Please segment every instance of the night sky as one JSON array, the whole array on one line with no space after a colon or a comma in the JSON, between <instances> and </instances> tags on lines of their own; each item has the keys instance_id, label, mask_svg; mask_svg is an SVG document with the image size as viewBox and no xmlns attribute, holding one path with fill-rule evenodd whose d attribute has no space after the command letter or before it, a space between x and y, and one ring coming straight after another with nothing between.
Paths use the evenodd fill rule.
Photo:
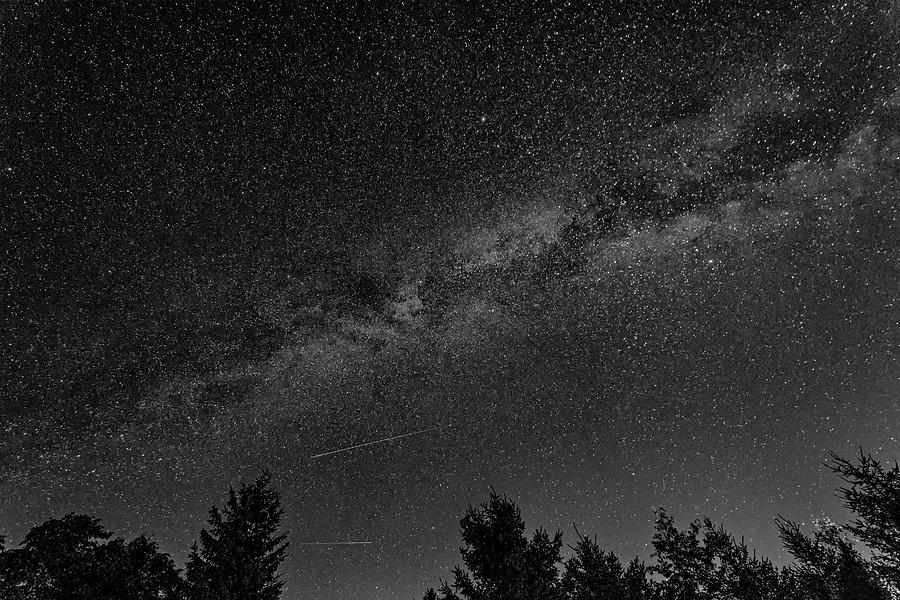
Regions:
<instances>
[{"instance_id":1,"label":"night sky","mask_svg":"<svg viewBox=\"0 0 900 600\"><path fill-rule=\"evenodd\" d=\"M528 528L561 529L572 544L575 525L621 556L649 558L654 507L665 506L681 524L706 514L777 562L783 559L773 519L777 514L808 525L816 518L844 518L835 479L822 464L830 450L848 457L861 447L882 459L900 458L900 53L900 6L895 2L525 2L227 3L18 0L0 6L0 195L0 283L3 337L0 378L0 530L17 544L32 526L71 511L86 512L126 539L146 531L179 563L227 488L271 469L292 544L285 565L285 599L418 598L459 562L459 518L496 488L520 504ZM319 457L334 450L412 433L396 439ZM372 541L347 547L302 543Z\"/></svg>"}]
</instances>

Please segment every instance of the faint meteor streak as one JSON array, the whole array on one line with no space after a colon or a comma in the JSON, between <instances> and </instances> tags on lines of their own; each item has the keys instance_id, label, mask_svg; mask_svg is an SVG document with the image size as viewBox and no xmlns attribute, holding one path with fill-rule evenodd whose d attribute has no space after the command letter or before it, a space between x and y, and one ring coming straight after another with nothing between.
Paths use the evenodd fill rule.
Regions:
<instances>
[{"instance_id":1,"label":"faint meteor streak","mask_svg":"<svg viewBox=\"0 0 900 600\"><path fill-rule=\"evenodd\" d=\"M346 542L303 542L295 543L296 545L305 546L315 546L320 545L324 546L331 545L369 545L374 543L371 541L350 541Z\"/></svg>"},{"instance_id":2,"label":"faint meteor streak","mask_svg":"<svg viewBox=\"0 0 900 600\"><path fill-rule=\"evenodd\" d=\"M424 429L385 438L347 447L341 448L327 452L314 455L309 458L311 459L318 458L363 447L407 437L419 434L436 429L438 427L432 427Z\"/></svg>"}]
</instances>

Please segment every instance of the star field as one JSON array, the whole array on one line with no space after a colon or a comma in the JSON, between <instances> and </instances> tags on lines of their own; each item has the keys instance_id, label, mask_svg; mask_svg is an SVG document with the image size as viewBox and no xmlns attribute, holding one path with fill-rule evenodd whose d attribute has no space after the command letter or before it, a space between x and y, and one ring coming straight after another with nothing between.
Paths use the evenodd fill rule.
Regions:
<instances>
[{"instance_id":1,"label":"star field","mask_svg":"<svg viewBox=\"0 0 900 600\"><path fill-rule=\"evenodd\" d=\"M602 548L648 559L654 507L664 506L681 521L707 514L776 562L783 558L772 517L779 514L801 522L844 513L823 463L829 450L848 456L861 447L888 460L900 455L898 392L900 129L897 9L877 3L806 3L759 11L756 3L596 4L420 3L338 10L318 4L172 8L49 1L17 4L0 12L4 135L0 183L13 208L0 219L4 313L0 462L0 531L17 543L32 525L73 510L95 515L118 536L147 532L181 562L212 504L220 504L227 486L271 469L291 539L284 598L416 598L458 561L459 518L494 488L516 500L529 527L596 532ZM331 455L315 455L428 428L429 432ZM299 544L368 540L358 547Z\"/></svg>"}]
</instances>

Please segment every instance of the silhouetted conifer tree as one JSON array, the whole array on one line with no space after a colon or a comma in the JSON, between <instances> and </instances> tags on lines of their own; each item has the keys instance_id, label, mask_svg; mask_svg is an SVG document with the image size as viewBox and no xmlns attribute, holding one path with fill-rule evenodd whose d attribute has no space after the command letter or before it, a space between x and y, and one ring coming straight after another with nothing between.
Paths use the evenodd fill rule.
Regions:
<instances>
[{"instance_id":1,"label":"silhouetted conifer tree","mask_svg":"<svg viewBox=\"0 0 900 600\"><path fill-rule=\"evenodd\" d=\"M576 554L565 562L565 571L562 578L562 587L568 600L642 600L649 597L650 588L646 576L646 567L635 558L629 565L627 571L623 568L619 559L614 553L601 550L596 541L580 534L576 531L580 538L578 544L573 549Z\"/></svg>"},{"instance_id":2,"label":"silhouetted conifer tree","mask_svg":"<svg viewBox=\"0 0 900 600\"><path fill-rule=\"evenodd\" d=\"M438 595L436 591L432 588L432 589L427 590L426 594L424 595L423 600L438 600Z\"/></svg>"},{"instance_id":3,"label":"silhouetted conifer tree","mask_svg":"<svg viewBox=\"0 0 900 600\"><path fill-rule=\"evenodd\" d=\"M806 536L794 522L779 520L778 525L784 546L797 561L788 568L792 575L792 586L799 597L811 600L890 600L890 595L880 584L872 566L866 562L854 548L851 541L842 535L839 527L830 523L820 524L813 533L812 537Z\"/></svg>"},{"instance_id":4,"label":"silhouetted conifer tree","mask_svg":"<svg viewBox=\"0 0 900 600\"><path fill-rule=\"evenodd\" d=\"M195 542L191 549L186 569L190 600L275 600L280 597L283 584L276 573L286 554L286 534L277 535L283 511L280 504L280 496L276 491L269 489L270 475L266 472L250 485L243 485L237 494L233 488L229 488L229 497L223 512L214 506L209 513L209 530L201 530L199 544Z\"/></svg>"},{"instance_id":5,"label":"silhouetted conifer tree","mask_svg":"<svg viewBox=\"0 0 900 600\"><path fill-rule=\"evenodd\" d=\"M649 570L664 577L656 586L659 597L663 600L711 600L721 598L740 600L774 599L780 597L780 586L779 571L773 567L769 561L752 556L743 541L738 542L721 527L716 528L708 518L690 523L686 531L678 531L672 518L660 508L657 512L656 530L652 540L657 564Z\"/></svg>"},{"instance_id":6,"label":"silhouetted conifer tree","mask_svg":"<svg viewBox=\"0 0 900 600\"><path fill-rule=\"evenodd\" d=\"M647 576L648 574L648 569L644 563L636 557L631 561L623 574L623 579L625 595L626 600L640 600L653 598L653 587Z\"/></svg>"},{"instance_id":7,"label":"silhouetted conifer tree","mask_svg":"<svg viewBox=\"0 0 900 600\"><path fill-rule=\"evenodd\" d=\"M458 566L453 570L454 580L452 587L444 581L439 594L431 589L424 595L427 600L438 598L445 600L551 600L563 598L557 565L561 559L562 536L558 531L552 539L545 531L538 529L529 541L524 534L525 527L518 507L509 499L492 492L488 503L482 504L480 509L470 506L461 522L461 532L465 547L460 549L467 571Z\"/></svg>"},{"instance_id":8,"label":"silhouetted conifer tree","mask_svg":"<svg viewBox=\"0 0 900 600\"><path fill-rule=\"evenodd\" d=\"M847 526L848 530L876 552L873 562L877 571L896 589L900 591L900 466L896 461L892 468L886 469L870 455L864 455L861 450L857 464L832 454L833 464L827 465L849 485L837 491L845 501L846 507L858 515L857 519Z\"/></svg>"}]
</instances>

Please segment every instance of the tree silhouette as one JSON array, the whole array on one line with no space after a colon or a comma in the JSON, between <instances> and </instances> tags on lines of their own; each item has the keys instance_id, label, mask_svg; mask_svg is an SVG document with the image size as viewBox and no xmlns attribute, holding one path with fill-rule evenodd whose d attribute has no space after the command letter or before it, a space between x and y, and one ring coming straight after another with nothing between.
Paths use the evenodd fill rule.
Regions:
<instances>
[{"instance_id":1,"label":"tree silhouette","mask_svg":"<svg viewBox=\"0 0 900 600\"><path fill-rule=\"evenodd\" d=\"M117 538L98 548L96 554L97 578L95 598L146 600L180 600L185 586L169 555L158 552L156 543L143 536L139 536L127 544L123 539Z\"/></svg>"},{"instance_id":2,"label":"tree silhouette","mask_svg":"<svg viewBox=\"0 0 900 600\"><path fill-rule=\"evenodd\" d=\"M838 492L858 518L845 527L824 520L808 535L796 523L778 518L780 537L795 563L780 569L751 552L746 545L707 518L693 521L682 531L662 508L656 512L656 530L652 540L656 562L649 569L636 558L625 568L615 554L600 548L595 538L580 535L560 574L562 536L539 529L528 539L519 508L511 500L492 491L488 502L468 508L460 523L464 546L460 550L465 567L454 567L452 582L442 581L438 590L428 589L423 600L894 600L900 596L897 576L900 564L900 465L887 468L863 452L855 462L833 455L829 466L847 485ZM279 534L282 512L279 493L269 488L271 476L265 471L254 483L230 490L224 510L210 509L208 524L192 547L184 581L171 559L143 535L129 542L112 536L94 517L72 513L33 527L18 548L8 548L6 538L0 534L0 600L278 600L283 585L276 573L286 554L286 534ZM875 553L870 561L855 546L852 533Z\"/></svg>"},{"instance_id":3,"label":"tree silhouette","mask_svg":"<svg viewBox=\"0 0 900 600\"><path fill-rule=\"evenodd\" d=\"M819 524L811 537L806 536L794 522L779 520L778 525L784 546L796 560L788 569L792 576L792 585L803 597L812 600L889 600L890 595L880 584L871 565L866 562L854 548L851 541L842 534L839 527L829 522Z\"/></svg>"},{"instance_id":4,"label":"tree silhouette","mask_svg":"<svg viewBox=\"0 0 900 600\"><path fill-rule=\"evenodd\" d=\"M223 511L214 506L210 511L208 522L210 528L201 530L199 543L193 543L186 568L186 576L190 600L274 600L280 597L283 583L276 573L286 554L286 534L277 535L282 514L279 493L268 488L272 476L265 471L253 484L243 485L238 493L230 486L228 500Z\"/></svg>"},{"instance_id":5,"label":"tree silhouette","mask_svg":"<svg viewBox=\"0 0 900 600\"><path fill-rule=\"evenodd\" d=\"M870 455L864 455L861 450L857 464L832 454L833 463L828 465L849 487L839 488L838 493L845 501L846 507L858 515L856 520L846 528L875 551L874 563L876 570L896 588L900 589L900 466L896 461L893 467L887 470Z\"/></svg>"},{"instance_id":6,"label":"tree silhouette","mask_svg":"<svg viewBox=\"0 0 900 600\"><path fill-rule=\"evenodd\" d=\"M647 579L648 569L644 563L635 556L629 564L622 576L622 580L624 585L624 599L631 600L649 599L653 598L653 587L650 581Z\"/></svg>"},{"instance_id":7,"label":"tree silhouette","mask_svg":"<svg viewBox=\"0 0 900 600\"><path fill-rule=\"evenodd\" d=\"M781 590L779 572L768 560L756 558L755 553L751 554L743 540L739 542L721 527L715 527L708 518L691 522L686 530L680 531L675 527L673 518L660 508L657 512L656 529L652 541L657 562L650 570L664 578L656 585L659 598L663 600L701 600L723 598L738 600L751 600L780 597Z\"/></svg>"},{"instance_id":8,"label":"tree silhouette","mask_svg":"<svg viewBox=\"0 0 900 600\"><path fill-rule=\"evenodd\" d=\"M640 600L650 597L650 588L646 576L646 568L636 557L629 565L627 570L623 568L619 559L614 553L602 550L595 540L582 535L575 529L580 538L577 545L572 548L576 554L565 562L565 571L562 578L562 586L566 598L572 600L594 600L600 598L607 600Z\"/></svg>"},{"instance_id":9,"label":"tree silhouette","mask_svg":"<svg viewBox=\"0 0 900 600\"><path fill-rule=\"evenodd\" d=\"M509 499L492 491L489 501L482 504L480 509L470 506L461 522L461 532L465 547L460 549L467 571L458 566L453 570L454 580L452 587L444 581L439 594L430 588L425 596L426 600L440 599L445 600L550 600L564 597L559 583L557 565L561 559L562 536L558 531L552 539L544 530L538 529L529 541L524 535L525 527L519 508Z\"/></svg>"},{"instance_id":10,"label":"tree silhouette","mask_svg":"<svg viewBox=\"0 0 900 600\"><path fill-rule=\"evenodd\" d=\"M179 599L183 586L179 574L169 556L159 552L155 543L141 535L128 543L120 538L104 543L112 535L100 525L99 519L72 513L60 519L53 519L33 528L23 541L22 548L4 549L0 545L0 598L7 600L173 600Z\"/></svg>"},{"instance_id":11,"label":"tree silhouette","mask_svg":"<svg viewBox=\"0 0 900 600\"><path fill-rule=\"evenodd\" d=\"M748 549L747 545L707 518L694 521L680 531L669 514L658 508L652 541L655 564L648 568L636 558L625 569L616 555L600 548L595 539L584 536L576 529L579 539L560 576L556 566L560 559L561 533L552 539L540 528L529 541L525 536L520 511L513 502L492 492L489 502L478 509L470 506L460 524L465 547L460 549L467 570L456 566L452 583L443 580L439 590L429 589L423 600L528 600L540 598L564 600L895 600L900 597L900 464L886 469L870 455L861 454L856 462L833 455L829 467L848 484L838 492L858 518L845 527L826 521L818 523L811 535L804 534L796 524L780 518L777 523L784 546L795 560L790 566L778 568ZM863 557L848 534L856 535L875 553L871 561Z\"/></svg>"}]
</instances>

